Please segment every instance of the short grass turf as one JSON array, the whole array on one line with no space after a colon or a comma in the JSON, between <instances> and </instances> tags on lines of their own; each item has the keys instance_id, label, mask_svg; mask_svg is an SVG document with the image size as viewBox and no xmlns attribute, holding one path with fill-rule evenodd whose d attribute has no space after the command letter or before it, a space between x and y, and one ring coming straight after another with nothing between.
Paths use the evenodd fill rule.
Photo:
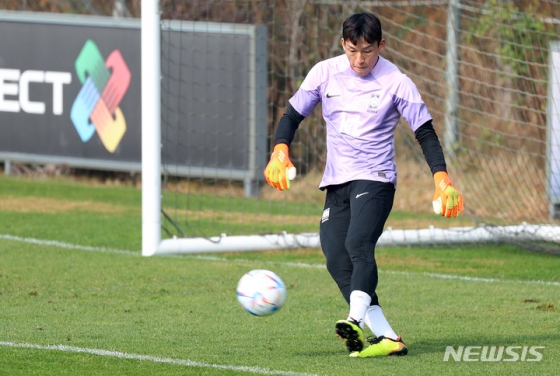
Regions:
<instances>
[{"instance_id":1,"label":"short grass turf","mask_svg":"<svg viewBox=\"0 0 560 376\"><path fill-rule=\"evenodd\" d=\"M342 343L334 335L334 323L346 314L347 309L325 269L315 262L294 264L287 253L253 254L251 259L228 255L223 256L155 257L62 249L2 240L0 244L2 263L0 290L0 341L18 344L61 345L156 357L189 360L202 366L177 365L61 351L0 346L0 368L7 374L178 374L240 374L240 367L256 367L279 371L330 375L351 374L369 375L373 366L377 372L408 374L555 374L560 354L557 344L560 339L559 285L536 283L513 276L509 279L491 281L442 278L439 269L432 270L437 276L413 268L409 271L387 270L380 273L379 291L386 316L410 348L410 355L398 358L350 359ZM235 287L238 279L248 270L263 267L274 269L288 285L288 299L285 306L273 316L258 318L243 311L236 300ZM541 362L443 362L446 346L543 346ZM524 254L528 258L548 258L549 267L558 262L552 255ZM386 249L394 259L404 258L409 250ZM461 257L468 257L469 248L456 251ZM222 371L213 366L227 366Z\"/></svg>"},{"instance_id":2,"label":"short grass turf","mask_svg":"<svg viewBox=\"0 0 560 376\"><path fill-rule=\"evenodd\" d=\"M383 374L424 375L508 375L513 374L556 375L560 357L560 257L529 252L510 246L498 245L445 248L380 248L376 251L380 270L378 292L387 318L409 347L409 356L366 359L350 359L343 344L334 336L334 323L346 315L347 307L325 268L321 250L276 251L145 258L140 256L140 192L130 187L95 187L62 181L37 182L0 178L0 200L19 198L51 198L18 208L4 202L0 207L0 233L19 237L0 237L0 375L221 375L256 374L299 375L360 375ZM243 311L236 299L235 288L240 277L250 269L270 268L283 278L289 289L285 306L273 316L258 318ZM544 346L541 361L490 362L443 360L447 346L528 346ZM48 242L30 243L22 238L57 241L88 246L94 249L64 248ZM53 200L59 205L71 205L65 210L49 208ZM111 250L130 250L123 254Z\"/></svg>"}]
</instances>

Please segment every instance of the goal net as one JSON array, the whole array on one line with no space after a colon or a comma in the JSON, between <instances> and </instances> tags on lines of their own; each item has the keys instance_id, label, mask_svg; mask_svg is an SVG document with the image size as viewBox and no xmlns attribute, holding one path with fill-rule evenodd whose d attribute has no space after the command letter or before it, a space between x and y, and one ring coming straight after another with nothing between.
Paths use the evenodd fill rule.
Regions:
<instances>
[{"instance_id":1,"label":"goal net","mask_svg":"<svg viewBox=\"0 0 560 376\"><path fill-rule=\"evenodd\" d=\"M394 206L379 244L450 244L464 242L508 242L531 250L560 254L560 44L560 3L556 1L463 0L391 1L282 0L194 0L187 2L142 0L143 71L143 253L220 252L319 246L318 233L325 194L318 187L325 161L325 130L319 107L300 126L289 153L299 172L288 191L280 192L264 183L262 173L270 154L275 128L291 97L315 62L344 53L340 45L342 21L351 14L363 11L374 12L382 22L387 47L382 55L393 62L415 82L434 119L433 123L444 147L450 178L465 197L465 214L450 220L432 214L433 179L413 134L404 120L398 127L396 141L398 180Z\"/></svg>"}]
</instances>

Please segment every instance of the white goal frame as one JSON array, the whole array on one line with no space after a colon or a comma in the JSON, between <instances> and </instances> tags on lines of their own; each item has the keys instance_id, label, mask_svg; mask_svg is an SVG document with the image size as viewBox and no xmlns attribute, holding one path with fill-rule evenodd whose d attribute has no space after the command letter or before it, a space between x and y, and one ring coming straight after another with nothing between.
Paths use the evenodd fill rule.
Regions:
<instances>
[{"instance_id":1,"label":"white goal frame","mask_svg":"<svg viewBox=\"0 0 560 376\"><path fill-rule=\"evenodd\" d=\"M142 255L150 256L156 253L161 241L161 114L161 79L160 39L161 38L159 0L141 0L141 69L142 81L141 85L142 125L142 218Z\"/></svg>"},{"instance_id":2,"label":"white goal frame","mask_svg":"<svg viewBox=\"0 0 560 376\"><path fill-rule=\"evenodd\" d=\"M299 248L303 247L316 248L320 247L319 234L315 233L230 236L222 235L210 238L180 238L162 239L162 217L161 210L162 188L161 145L161 32L159 0L141 0L142 15L141 17L142 127L142 256L166 254L230 252L235 251L254 251ZM378 245L453 244L483 242L497 242L502 241L513 234L517 237L528 240L556 240L560 238L560 226L522 224L517 226L486 226L442 229L431 227L426 229L404 230L387 229L379 240Z\"/></svg>"},{"instance_id":3,"label":"white goal frame","mask_svg":"<svg viewBox=\"0 0 560 376\"><path fill-rule=\"evenodd\" d=\"M161 235L161 171L161 38L159 0L142 0L141 36L142 94L142 255L149 256L156 254L195 253L210 252L247 251L287 248L310 247L319 247L318 234L301 234L297 235L281 234L260 236L256 235L240 236L227 236L223 235L209 239L205 238L175 238L162 240Z\"/></svg>"},{"instance_id":4,"label":"white goal frame","mask_svg":"<svg viewBox=\"0 0 560 376\"><path fill-rule=\"evenodd\" d=\"M303 247L316 248L320 247L319 234L282 234L231 236L223 235L211 238L181 238L161 239L161 221L161 124L161 30L159 4L159 0L142 0L141 38L142 92L142 256L151 256L156 254L205 253L299 248ZM491 235L478 229L443 230L430 228L425 230L391 230L386 232L380 241L392 244L405 243L406 244L443 241L448 242L451 238L458 242L472 241L473 237L480 238L487 238Z\"/></svg>"}]
</instances>

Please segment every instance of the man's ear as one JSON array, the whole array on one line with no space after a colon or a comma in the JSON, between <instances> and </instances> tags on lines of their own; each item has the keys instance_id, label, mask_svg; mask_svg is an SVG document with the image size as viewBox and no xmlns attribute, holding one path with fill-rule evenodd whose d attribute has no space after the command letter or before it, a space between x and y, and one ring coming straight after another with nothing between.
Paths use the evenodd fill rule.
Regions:
<instances>
[{"instance_id":1,"label":"man's ear","mask_svg":"<svg viewBox=\"0 0 560 376\"><path fill-rule=\"evenodd\" d=\"M385 45L386 43L385 39L382 39L379 44L379 52L381 52L385 49Z\"/></svg>"},{"instance_id":2,"label":"man's ear","mask_svg":"<svg viewBox=\"0 0 560 376\"><path fill-rule=\"evenodd\" d=\"M341 38L341 44L344 51L345 49L345 43L344 38Z\"/></svg>"}]
</instances>

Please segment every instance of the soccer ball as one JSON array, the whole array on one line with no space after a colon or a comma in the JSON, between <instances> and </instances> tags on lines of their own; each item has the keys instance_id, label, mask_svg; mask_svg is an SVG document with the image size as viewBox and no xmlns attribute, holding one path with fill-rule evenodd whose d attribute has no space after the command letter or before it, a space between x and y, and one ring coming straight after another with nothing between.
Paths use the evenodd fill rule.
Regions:
<instances>
[{"instance_id":1,"label":"soccer ball","mask_svg":"<svg viewBox=\"0 0 560 376\"><path fill-rule=\"evenodd\" d=\"M255 316L267 316L279 310L283 305L286 299L286 288L284 283L279 276L273 272L268 270L259 269L250 271L243 276L239 281L237 287L237 296L238 300L244 309Z\"/></svg>"}]
</instances>

